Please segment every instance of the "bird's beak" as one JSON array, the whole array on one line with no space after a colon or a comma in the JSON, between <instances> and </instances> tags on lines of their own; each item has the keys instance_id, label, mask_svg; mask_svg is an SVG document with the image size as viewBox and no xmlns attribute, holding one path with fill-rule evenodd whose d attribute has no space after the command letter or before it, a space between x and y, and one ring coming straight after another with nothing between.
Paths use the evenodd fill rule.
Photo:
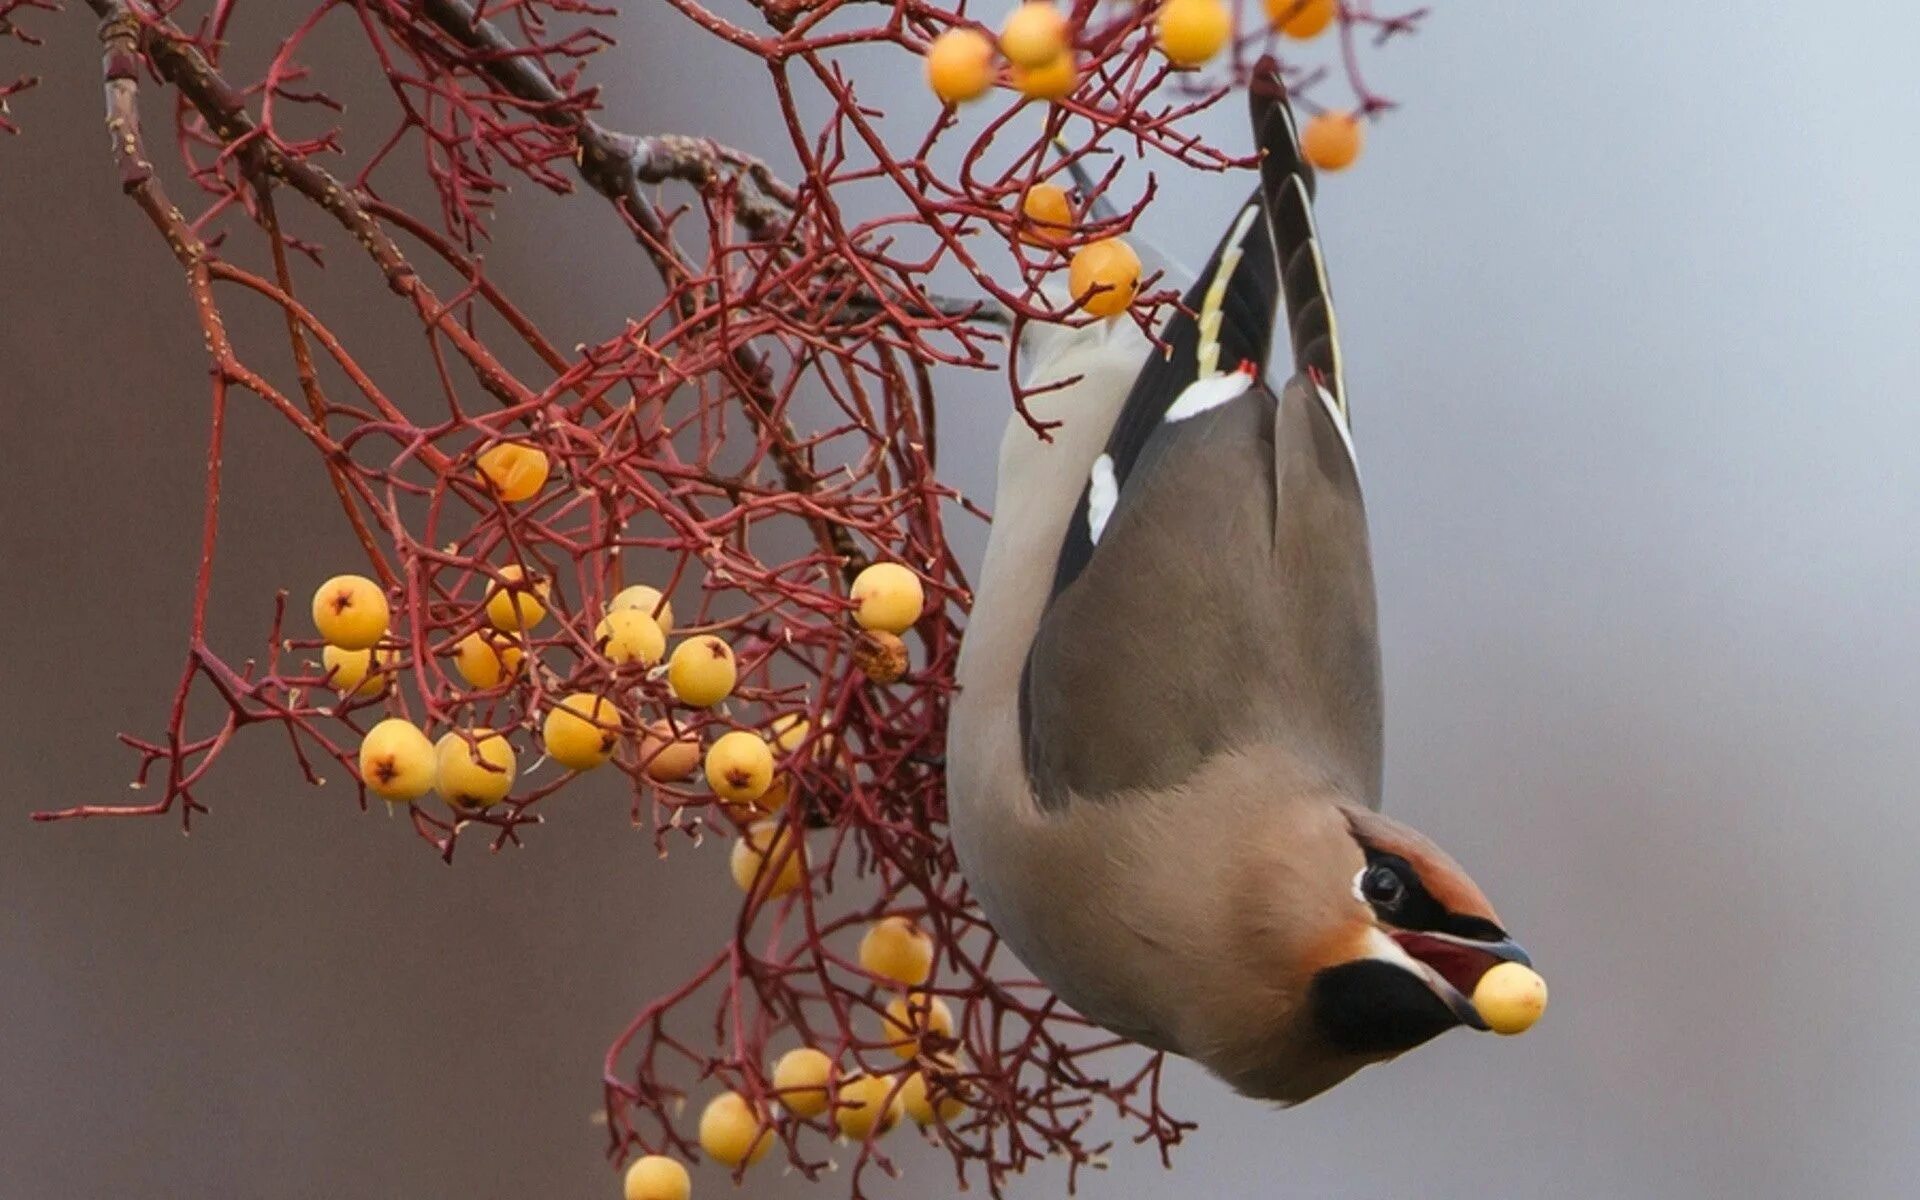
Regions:
<instances>
[{"instance_id":1,"label":"bird's beak","mask_svg":"<svg viewBox=\"0 0 1920 1200\"><path fill-rule=\"evenodd\" d=\"M1481 978L1493 967L1502 962L1515 962L1531 967L1531 959L1519 945L1508 937L1494 942L1434 932L1393 931L1389 935L1422 969L1430 985L1464 1025L1484 1031L1490 1028L1474 1006L1471 998Z\"/></svg>"}]
</instances>

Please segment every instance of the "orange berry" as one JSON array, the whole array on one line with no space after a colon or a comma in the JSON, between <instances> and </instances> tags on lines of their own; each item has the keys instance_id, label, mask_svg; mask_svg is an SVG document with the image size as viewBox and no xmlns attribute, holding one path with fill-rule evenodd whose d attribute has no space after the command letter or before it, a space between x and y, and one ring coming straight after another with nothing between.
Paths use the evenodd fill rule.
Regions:
<instances>
[{"instance_id":1,"label":"orange berry","mask_svg":"<svg viewBox=\"0 0 1920 1200\"><path fill-rule=\"evenodd\" d=\"M1017 234L1022 243L1037 246L1058 246L1069 238L1074 223L1070 200L1066 191L1058 185L1042 182L1031 185L1023 195L1021 203L1021 220L1016 224Z\"/></svg>"},{"instance_id":2,"label":"orange berry","mask_svg":"<svg viewBox=\"0 0 1920 1200\"><path fill-rule=\"evenodd\" d=\"M1126 311L1137 291L1141 270L1140 259L1127 243L1116 237L1093 242L1081 248L1073 255L1069 270L1069 290L1075 301L1083 301L1086 312L1103 317L1116 316Z\"/></svg>"},{"instance_id":3,"label":"orange berry","mask_svg":"<svg viewBox=\"0 0 1920 1200\"><path fill-rule=\"evenodd\" d=\"M825 1112L829 1105L827 1084L834 1072L833 1060L820 1050L810 1047L801 1047L785 1053L776 1063L771 1081L784 1109L798 1117L811 1118Z\"/></svg>"},{"instance_id":4,"label":"orange berry","mask_svg":"<svg viewBox=\"0 0 1920 1200\"><path fill-rule=\"evenodd\" d=\"M911 987L924 984L931 975L935 954L932 938L918 929L913 922L903 916L890 916L874 923L863 937L859 947L859 962L865 970Z\"/></svg>"},{"instance_id":5,"label":"orange berry","mask_svg":"<svg viewBox=\"0 0 1920 1200\"><path fill-rule=\"evenodd\" d=\"M833 1111L833 1122L842 1137L858 1141L888 1130L898 1121L902 1107L900 1096L896 1093L893 1079L885 1076L863 1075L841 1083L839 1090L840 1104Z\"/></svg>"},{"instance_id":6,"label":"orange berry","mask_svg":"<svg viewBox=\"0 0 1920 1200\"><path fill-rule=\"evenodd\" d=\"M975 29L953 28L937 36L929 46L925 58L926 77L933 92L946 104L958 104L976 99L987 92L993 84L992 41Z\"/></svg>"},{"instance_id":7,"label":"orange berry","mask_svg":"<svg viewBox=\"0 0 1920 1200\"><path fill-rule=\"evenodd\" d=\"M549 478L548 456L539 448L520 442L506 441L492 447L477 456L476 466L483 479L500 499L509 503L516 503L530 498L539 492Z\"/></svg>"},{"instance_id":8,"label":"orange berry","mask_svg":"<svg viewBox=\"0 0 1920 1200\"><path fill-rule=\"evenodd\" d=\"M882 1019L882 1038L901 1059L913 1059L920 1053L922 1040L929 1038L951 1039L955 1023L950 1008L938 997L916 994L909 997L897 997L889 1003Z\"/></svg>"},{"instance_id":9,"label":"orange berry","mask_svg":"<svg viewBox=\"0 0 1920 1200\"><path fill-rule=\"evenodd\" d=\"M329 579L317 589L312 600L311 611L315 627L326 642L344 649L357 650L373 647L387 631L391 611L386 596L375 582L360 575L340 575Z\"/></svg>"},{"instance_id":10,"label":"orange berry","mask_svg":"<svg viewBox=\"0 0 1920 1200\"><path fill-rule=\"evenodd\" d=\"M586 692L576 692L565 697L549 711L542 724L542 741L547 755L569 769L583 771L597 767L608 760L617 746L620 732L620 717L614 704L604 696Z\"/></svg>"},{"instance_id":11,"label":"orange berry","mask_svg":"<svg viewBox=\"0 0 1920 1200\"><path fill-rule=\"evenodd\" d=\"M1017 7L1005 20L999 40L1001 51L1014 67L1032 69L1046 66L1067 52L1070 32L1067 18L1055 5L1044 0L1032 0Z\"/></svg>"},{"instance_id":12,"label":"orange berry","mask_svg":"<svg viewBox=\"0 0 1920 1200\"><path fill-rule=\"evenodd\" d=\"M950 1123L965 1111L966 1106L950 1073L942 1076L937 1082L930 1081L926 1072L918 1071L910 1075L900 1089L900 1100L905 1113L923 1127L942 1122Z\"/></svg>"},{"instance_id":13,"label":"orange berry","mask_svg":"<svg viewBox=\"0 0 1920 1200\"><path fill-rule=\"evenodd\" d=\"M774 765L770 746L758 735L749 731L735 730L721 735L708 750L705 762L705 774L709 785L716 795L731 801L754 801L765 795L772 783Z\"/></svg>"},{"instance_id":14,"label":"orange berry","mask_svg":"<svg viewBox=\"0 0 1920 1200\"><path fill-rule=\"evenodd\" d=\"M1159 46L1168 59L1179 66L1192 67L1204 64L1225 46L1232 33L1232 15L1222 0L1168 0L1160 14L1157 32Z\"/></svg>"},{"instance_id":15,"label":"orange berry","mask_svg":"<svg viewBox=\"0 0 1920 1200\"><path fill-rule=\"evenodd\" d=\"M546 580L537 578L528 584L524 570L517 564L509 564L499 568L499 575L507 582L503 585L495 585L488 595L486 610L490 623L503 632L528 631L538 626L547 615L546 600L550 593L550 585Z\"/></svg>"},{"instance_id":16,"label":"orange berry","mask_svg":"<svg viewBox=\"0 0 1920 1200\"><path fill-rule=\"evenodd\" d=\"M1050 61L1040 66L1031 68L1014 67L1011 73L1013 85L1030 99L1062 100L1074 91L1079 81L1079 67L1072 52L1063 52Z\"/></svg>"},{"instance_id":17,"label":"orange berry","mask_svg":"<svg viewBox=\"0 0 1920 1200\"><path fill-rule=\"evenodd\" d=\"M385 690L399 658L398 649L369 649L347 650L328 643L322 650L322 665L328 674L327 683L337 691L360 697L376 697Z\"/></svg>"},{"instance_id":18,"label":"orange berry","mask_svg":"<svg viewBox=\"0 0 1920 1200\"><path fill-rule=\"evenodd\" d=\"M1338 0L1265 0L1266 10L1273 25L1288 37L1303 40L1311 39L1325 30L1338 14Z\"/></svg>"},{"instance_id":19,"label":"orange berry","mask_svg":"<svg viewBox=\"0 0 1920 1200\"><path fill-rule=\"evenodd\" d=\"M457 731L445 734L436 745L437 789L449 805L457 809L483 809L504 799L511 790L517 771L516 755L505 737L489 729L471 729L471 743Z\"/></svg>"},{"instance_id":20,"label":"orange berry","mask_svg":"<svg viewBox=\"0 0 1920 1200\"><path fill-rule=\"evenodd\" d=\"M652 616L635 609L615 609L607 613L595 630L596 644L607 659L617 666L635 663L651 667L663 657L666 643L665 636Z\"/></svg>"},{"instance_id":21,"label":"orange berry","mask_svg":"<svg viewBox=\"0 0 1920 1200\"><path fill-rule=\"evenodd\" d=\"M781 897L805 884L807 870L804 841L793 827L782 828L776 820L754 823L736 842L730 855L730 871L737 886L744 892L752 894L763 871L772 870L774 877L758 884L769 899Z\"/></svg>"},{"instance_id":22,"label":"orange berry","mask_svg":"<svg viewBox=\"0 0 1920 1200\"><path fill-rule=\"evenodd\" d=\"M672 634L675 618L672 605L658 589L645 585L636 584L625 588L616 595L608 606L609 611L636 609L654 618L663 634Z\"/></svg>"},{"instance_id":23,"label":"orange berry","mask_svg":"<svg viewBox=\"0 0 1920 1200\"><path fill-rule=\"evenodd\" d=\"M733 651L721 638L711 635L699 635L685 640L675 648L669 660L668 683L676 698L688 706L703 708L718 704L731 693L737 680L737 668Z\"/></svg>"},{"instance_id":24,"label":"orange berry","mask_svg":"<svg viewBox=\"0 0 1920 1200\"><path fill-rule=\"evenodd\" d=\"M647 775L656 782L679 782L691 776L700 765L702 756L698 737L687 732L676 738L668 722L649 722L644 728L639 748L640 760Z\"/></svg>"},{"instance_id":25,"label":"orange berry","mask_svg":"<svg viewBox=\"0 0 1920 1200\"><path fill-rule=\"evenodd\" d=\"M463 638L456 648L454 658L456 670L470 687L483 690L493 688L518 671L524 658L523 650L511 639L495 633L476 630Z\"/></svg>"},{"instance_id":26,"label":"orange berry","mask_svg":"<svg viewBox=\"0 0 1920 1200\"><path fill-rule=\"evenodd\" d=\"M648 1155L637 1160L629 1166L624 1179L623 1190L624 1200L689 1200L692 1185L686 1167L674 1159L658 1155Z\"/></svg>"},{"instance_id":27,"label":"orange berry","mask_svg":"<svg viewBox=\"0 0 1920 1200\"><path fill-rule=\"evenodd\" d=\"M359 763L361 777L366 787L392 803L406 803L420 798L434 787L436 779L436 756L434 745L418 727L405 719L395 717L381 721L368 731L360 746Z\"/></svg>"},{"instance_id":28,"label":"orange berry","mask_svg":"<svg viewBox=\"0 0 1920 1200\"><path fill-rule=\"evenodd\" d=\"M699 1141L703 1150L718 1162L729 1167L757 1163L773 1145L773 1132L739 1093L728 1091L717 1096L703 1109L699 1123Z\"/></svg>"},{"instance_id":29,"label":"orange berry","mask_svg":"<svg viewBox=\"0 0 1920 1200\"><path fill-rule=\"evenodd\" d=\"M1361 153L1364 133L1361 123L1353 115L1343 112L1327 112L1315 116L1307 124L1301 134L1302 155L1315 167L1328 171L1340 171L1351 165Z\"/></svg>"}]
</instances>

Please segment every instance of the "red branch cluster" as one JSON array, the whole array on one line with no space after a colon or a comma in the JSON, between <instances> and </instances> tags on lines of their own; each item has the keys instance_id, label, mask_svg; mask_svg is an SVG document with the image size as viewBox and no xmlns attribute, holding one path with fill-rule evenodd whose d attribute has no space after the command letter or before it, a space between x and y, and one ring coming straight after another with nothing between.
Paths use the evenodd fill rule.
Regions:
<instances>
[{"instance_id":1,"label":"red branch cluster","mask_svg":"<svg viewBox=\"0 0 1920 1200\"><path fill-rule=\"evenodd\" d=\"M1350 0L1323 46L1278 45L1257 0L1242 0L1237 39L1215 73L1173 72L1153 48L1154 3L1082 0L1070 5L1083 74L1074 94L1051 105L995 90L982 128L943 110L915 139L882 132L881 87L854 77L839 62L854 47L891 49L890 87L920 76L918 57L942 30L974 23L961 3L758 0L752 29L694 0L671 0L690 42L705 38L761 71L797 172L784 183L756 156L697 136L628 134L602 126L589 66L611 42L588 0L321 0L292 26L258 79L232 81L220 61L234 0L198 15L151 0L86 0L100 18L109 128L123 186L180 263L212 364L205 518L186 660L163 734L130 744L152 803L38 814L45 819L201 812L200 784L241 729L277 728L306 778L355 769L359 738L380 717L403 714L430 731L491 727L538 759L542 719L561 695L584 690L616 701L624 736L610 766L630 780L633 822L657 840L738 835L743 821L699 781L655 768L659 746L804 717L781 745L782 823L804 855L804 886L775 898L771 862L745 894L734 934L695 976L645 1007L611 1047L603 1071L611 1155L699 1152L680 1100L733 1088L775 1129L793 1165L811 1177L827 1167L833 1118L784 1115L768 1075L773 1054L802 1043L899 1087L918 1069L965 1099L963 1112L928 1131L991 1190L1035 1159L1060 1156L1076 1171L1104 1151L1086 1131L1098 1112L1117 1114L1164 1153L1187 1128L1160 1107L1161 1057L1106 1053L1122 1045L998 962L998 945L959 877L947 837L940 765L947 696L967 588L941 525L945 501L979 512L939 480L933 366L1004 369L1022 406L1014 339L1027 322L1085 321L1050 288L1075 245L1127 231L1155 191L1147 165L1215 171L1239 165L1191 128L1263 52L1300 50L1296 87L1345 85L1363 115L1388 106L1360 77L1356 46L1409 31L1420 13L1385 16ZM270 405L310 443L366 558L393 611L378 694L338 696L305 622L276 601L265 654L237 663L207 642L205 619L218 532L226 406L239 393ZM601 198L658 275L663 298L604 341L563 349L487 275L475 250L495 229L494 201L514 179ZM340 244L369 264L430 355L437 394L393 396L302 298L295 278ZM718 634L737 652L740 684L713 710L677 705L659 669L609 661L595 628L615 593L632 581L658 586L677 608L676 634ZM928 1031L905 1062L879 1034L892 986L860 965L858 933L883 914L909 917L935 938L939 958L928 986L958 1017L951 1038ZM903 677L864 669L847 587L858 568L880 559L908 565L929 594ZM331 125L334 100L301 63L310 36L342 25L358 35L392 102L388 136L357 148ZM448 862L465 842L517 846L575 775L537 762L508 801L480 812L411 804L412 828ZM546 582L549 619L512 639L526 664L492 687L473 686L449 661L464 638L491 630L485 604L515 573ZM1019 197L1037 180L1078 178L1082 223L1065 246L1036 248L1017 239ZM552 477L532 499L507 504L475 469L478 455L509 440L544 453ZM281 315L290 369L266 370L227 336L226 310L262 303ZM155 89L192 197L168 196L142 123ZM412 214L382 198L403 173L430 180L439 211ZM873 1137L841 1153L856 1197L868 1166L892 1170ZM332 234L309 242L282 228L287 205L317 210ZM31 41L15 21L47 0L0 0L0 33ZM248 270L223 248L243 238L265 247L270 269ZM189 702L211 692L224 716L196 729ZM959 303L929 289L934 274L967 282ZM825 119L802 117L802 92L830 101ZM1172 298L1147 284L1134 320ZM1110 189L1135 197L1094 215L1093 200Z\"/></svg>"}]
</instances>

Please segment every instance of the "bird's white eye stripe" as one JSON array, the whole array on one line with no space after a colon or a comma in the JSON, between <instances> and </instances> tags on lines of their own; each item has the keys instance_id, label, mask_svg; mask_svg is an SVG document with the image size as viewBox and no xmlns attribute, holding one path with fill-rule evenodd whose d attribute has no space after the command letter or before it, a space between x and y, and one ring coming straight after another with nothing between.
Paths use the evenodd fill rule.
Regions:
<instances>
[{"instance_id":1,"label":"bird's white eye stripe","mask_svg":"<svg viewBox=\"0 0 1920 1200\"><path fill-rule=\"evenodd\" d=\"M1094 462L1090 476L1088 494L1088 520L1090 541L1097 544L1117 502L1118 488L1113 460L1110 455L1102 453Z\"/></svg>"}]
</instances>

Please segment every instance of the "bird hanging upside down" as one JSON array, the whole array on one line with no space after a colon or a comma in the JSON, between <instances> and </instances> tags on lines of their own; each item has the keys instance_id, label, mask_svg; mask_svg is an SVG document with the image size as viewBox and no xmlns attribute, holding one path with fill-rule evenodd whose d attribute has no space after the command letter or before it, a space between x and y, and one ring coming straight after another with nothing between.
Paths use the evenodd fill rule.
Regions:
<instances>
[{"instance_id":1,"label":"bird hanging upside down","mask_svg":"<svg viewBox=\"0 0 1920 1200\"><path fill-rule=\"evenodd\" d=\"M1003 439L994 524L959 662L948 749L951 824L963 871L996 929L1040 980L1088 1018L1146 1045L1192 1057L1246 1095L1297 1103L1458 1025L1516 1033L1536 1016L1545 991L1477 885L1431 840L1378 812L1382 773L1382 704L1372 569L1333 312L1310 207L1313 185L1277 71L1263 62L1249 90L1262 179L1162 335L1170 352L1160 355L1126 318L1046 332L1032 382L1079 381L1035 398L1039 416L1062 422L1045 443L1016 417ZM1277 393L1265 382L1268 352L1283 305L1295 372Z\"/></svg>"}]
</instances>

